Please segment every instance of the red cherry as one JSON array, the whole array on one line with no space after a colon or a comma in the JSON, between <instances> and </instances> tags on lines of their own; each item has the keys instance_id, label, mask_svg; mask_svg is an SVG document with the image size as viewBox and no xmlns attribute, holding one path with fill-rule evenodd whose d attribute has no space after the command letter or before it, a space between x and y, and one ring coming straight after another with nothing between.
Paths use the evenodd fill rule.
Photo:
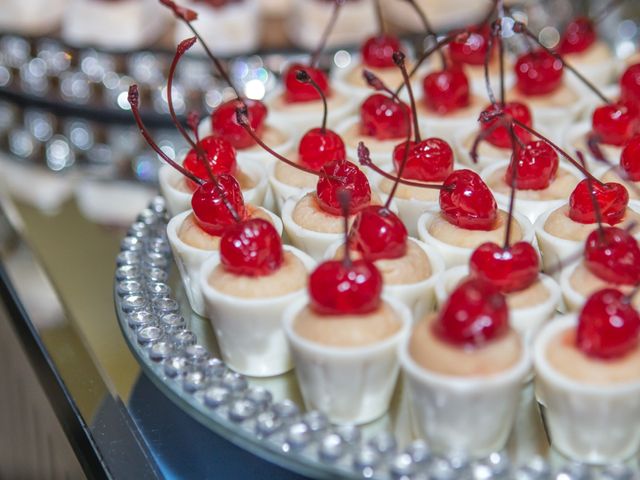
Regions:
<instances>
[{"instance_id":1,"label":"red cherry","mask_svg":"<svg viewBox=\"0 0 640 480\"><path fill-rule=\"evenodd\" d=\"M616 284L637 285L640 281L640 248L636 239L626 230L615 227L603 227L601 231L597 228L587 237L584 256L586 267L595 275L605 281Z\"/></svg>"},{"instance_id":2,"label":"red cherry","mask_svg":"<svg viewBox=\"0 0 640 480\"><path fill-rule=\"evenodd\" d=\"M540 268L538 255L532 245L527 242L521 241L505 248L491 242L487 242L479 246L473 253L470 259L470 272L475 276L493 284L501 293L506 293L524 290L533 284L538 278Z\"/></svg>"},{"instance_id":3,"label":"red cherry","mask_svg":"<svg viewBox=\"0 0 640 480\"><path fill-rule=\"evenodd\" d=\"M220 261L226 270L237 275L252 276L261 276L268 275L279 269L283 262L284 255L280 236L272 224L261 218L252 218L235 224L228 227L222 236L220 244Z\"/></svg>"},{"instance_id":4,"label":"red cherry","mask_svg":"<svg viewBox=\"0 0 640 480\"><path fill-rule=\"evenodd\" d=\"M342 190L348 190L350 194L349 211L353 214L360 212L363 208L369 205L371 200L371 190L369 182L365 174L353 163L346 161L333 161L322 166L320 176L316 188L316 193L318 202L321 208L328 213L335 215L340 215L342 210L339 198L338 192Z\"/></svg>"},{"instance_id":5,"label":"red cherry","mask_svg":"<svg viewBox=\"0 0 640 480\"><path fill-rule=\"evenodd\" d=\"M434 331L440 338L455 345L476 347L496 339L507 333L509 329L507 304L503 295L498 291L494 285L479 278L470 278L461 283L451 294L442 309L434 325Z\"/></svg>"},{"instance_id":6,"label":"red cherry","mask_svg":"<svg viewBox=\"0 0 640 480\"><path fill-rule=\"evenodd\" d=\"M229 210L228 206L232 207L241 219L246 218L246 211L242 194L240 187L236 179L232 175L222 174L217 177L217 185L213 182L207 182L200 186L193 194L191 203L197 223L206 232L211 235L217 236L221 236L228 227L236 223L234 216Z\"/></svg>"},{"instance_id":7,"label":"red cherry","mask_svg":"<svg viewBox=\"0 0 640 480\"><path fill-rule=\"evenodd\" d=\"M445 188L441 189L439 195L439 202L442 214L450 223L464 229L477 230L489 230L493 228L497 219L497 204L491 191L478 174L470 170L462 169L453 172L444 182Z\"/></svg>"},{"instance_id":8,"label":"red cherry","mask_svg":"<svg viewBox=\"0 0 640 480\"><path fill-rule=\"evenodd\" d=\"M331 92L328 78L325 72L319 69L312 67L303 65L299 63L293 63L288 67L283 76L283 81L285 89L285 100L290 103L307 102L312 101L321 100L321 97L311 84L298 81L296 75L299 70L305 71L320 88L325 95L329 97Z\"/></svg>"},{"instance_id":9,"label":"red cherry","mask_svg":"<svg viewBox=\"0 0 640 480\"><path fill-rule=\"evenodd\" d=\"M622 357L637 347L640 330L640 316L623 293L615 289L608 288L599 291L590 296L579 315L576 339L577 347L588 356L606 359Z\"/></svg>"},{"instance_id":10,"label":"red cherry","mask_svg":"<svg viewBox=\"0 0 640 480\"><path fill-rule=\"evenodd\" d=\"M597 218L592 197L589 190L589 184L592 184L593 194L598 204L602 218L602 222L612 225L619 223L624 219L629 198L627 190L621 184L614 182L602 183L595 181L589 182L589 179L584 179L576 186L569 199L569 217L574 221L585 224L597 223Z\"/></svg>"},{"instance_id":11,"label":"red cherry","mask_svg":"<svg viewBox=\"0 0 640 480\"><path fill-rule=\"evenodd\" d=\"M620 165L627 175L629 181L640 181L640 136L635 136L628 142L622 151L620 161Z\"/></svg>"},{"instance_id":12,"label":"red cherry","mask_svg":"<svg viewBox=\"0 0 640 480\"><path fill-rule=\"evenodd\" d=\"M486 117L491 119L485 121L481 121L480 126L483 131L491 129L495 123L501 121L497 113L503 111L505 115L509 115L514 119L519 121L529 127L532 127L532 117L529 108L524 104L517 102L507 102L502 106L498 104L489 105L481 114L481 118ZM506 126L499 126L484 138L495 147L507 149L512 147L511 136L509 131ZM514 129L516 136L524 143L531 141L531 134L516 125Z\"/></svg>"},{"instance_id":13,"label":"red cherry","mask_svg":"<svg viewBox=\"0 0 640 480\"><path fill-rule=\"evenodd\" d=\"M628 102L637 105L640 103L640 64L634 64L627 68L620 80L621 96L621 101Z\"/></svg>"},{"instance_id":14,"label":"red cherry","mask_svg":"<svg viewBox=\"0 0 640 480\"><path fill-rule=\"evenodd\" d=\"M488 47L488 41L490 33L489 27L485 25L481 27L474 27L468 28L468 36L464 39L455 40L449 44L449 56L453 62L458 63L480 66L484 64Z\"/></svg>"},{"instance_id":15,"label":"red cherry","mask_svg":"<svg viewBox=\"0 0 640 480\"><path fill-rule=\"evenodd\" d=\"M324 315L336 315L365 314L375 311L380 305L383 282L381 274L372 262L363 259L351 262L337 261L327 261L319 265L310 275L309 284L310 306L316 313Z\"/></svg>"},{"instance_id":16,"label":"red cherry","mask_svg":"<svg viewBox=\"0 0 640 480\"><path fill-rule=\"evenodd\" d=\"M363 103L360 110L361 122L361 133L365 136L374 137L378 140L386 140L406 137L407 133L411 127L411 115L409 107L404 103L396 103L393 99L379 93L375 93L368 97Z\"/></svg>"},{"instance_id":17,"label":"red cherry","mask_svg":"<svg viewBox=\"0 0 640 480\"><path fill-rule=\"evenodd\" d=\"M451 112L465 107L470 104L470 91L469 82L467 77L463 70L456 68L452 68L444 70L430 73L423 79L424 103L428 109L435 112L440 115L444 115Z\"/></svg>"},{"instance_id":18,"label":"red cherry","mask_svg":"<svg viewBox=\"0 0 640 480\"><path fill-rule=\"evenodd\" d=\"M237 169L236 152L232 145L227 141L220 137L212 135L201 139L198 145L205 153L213 175L226 174L234 175ZM195 149L191 149L186 156L183 165L187 170L203 180L209 180L209 173L207 168L199 158ZM188 182L192 189L194 190L199 186L190 180Z\"/></svg>"},{"instance_id":19,"label":"red cherry","mask_svg":"<svg viewBox=\"0 0 640 480\"><path fill-rule=\"evenodd\" d=\"M239 100L235 99L223 103L212 112L211 117L211 124L213 133L229 142L237 149L243 149L251 147L255 145L255 141L237 121L236 116L236 109L244 104ZM266 107L261 101L245 99L248 115L249 123L258 136L262 134L266 117L268 112Z\"/></svg>"},{"instance_id":20,"label":"red cherry","mask_svg":"<svg viewBox=\"0 0 640 480\"><path fill-rule=\"evenodd\" d=\"M351 228L349 240L350 245L363 255L365 259L372 261L383 259L399 258L405 255L407 250L408 233L403 221L386 207L370 205L364 208L357 214Z\"/></svg>"},{"instance_id":21,"label":"red cherry","mask_svg":"<svg viewBox=\"0 0 640 480\"><path fill-rule=\"evenodd\" d=\"M402 173L403 178L424 181L443 181L452 173L453 169L454 157L452 149L446 141L438 138L429 138L417 143L414 141L409 141L409 155ZM404 160L405 150L407 143L403 142L395 147L393 153L393 160L396 171L399 171Z\"/></svg>"},{"instance_id":22,"label":"red cherry","mask_svg":"<svg viewBox=\"0 0 640 480\"><path fill-rule=\"evenodd\" d=\"M563 63L545 50L537 50L525 54L519 57L515 66L515 70L517 81L517 86L520 91L528 95L542 95L556 90L562 81L563 71Z\"/></svg>"},{"instance_id":23,"label":"red cherry","mask_svg":"<svg viewBox=\"0 0 640 480\"><path fill-rule=\"evenodd\" d=\"M609 104L598 107L593 113L592 122L593 132L600 142L611 145L622 146L639 130L638 110L634 107L632 103L626 103L621 101L613 104Z\"/></svg>"},{"instance_id":24,"label":"red cherry","mask_svg":"<svg viewBox=\"0 0 640 480\"><path fill-rule=\"evenodd\" d=\"M346 159L346 149L342 138L336 133L329 129L315 128L306 133L302 138L298 146L299 160L300 164L315 171L319 171L322 166L327 163L336 160L342 161Z\"/></svg>"},{"instance_id":25,"label":"red cherry","mask_svg":"<svg viewBox=\"0 0 640 480\"><path fill-rule=\"evenodd\" d=\"M361 49L362 60L365 65L372 68L394 68L395 64L392 57L395 51L402 51L402 45L397 37L389 35L379 35L368 38L364 43Z\"/></svg>"},{"instance_id":26,"label":"red cherry","mask_svg":"<svg viewBox=\"0 0 640 480\"><path fill-rule=\"evenodd\" d=\"M527 143L524 148L520 148L516 150L517 171L516 180L516 188L523 190L539 190L547 188L551 183L555 179L559 165L559 159L555 150L546 142L537 140ZM509 185L513 183L514 166L513 162L510 162L505 175L505 182Z\"/></svg>"},{"instance_id":27,"label":"red cherry","mask_svg":"<svg viewBox=\"0 0 640 480\"><path fill-rule=\"evenodd\" d=\"M564 55L567 54L584 52L595 42L597 37L593 23L589 18L583 17L578 17L568 24L560 40L558 47L558 52Z\"/></svg>"}]
</instances>

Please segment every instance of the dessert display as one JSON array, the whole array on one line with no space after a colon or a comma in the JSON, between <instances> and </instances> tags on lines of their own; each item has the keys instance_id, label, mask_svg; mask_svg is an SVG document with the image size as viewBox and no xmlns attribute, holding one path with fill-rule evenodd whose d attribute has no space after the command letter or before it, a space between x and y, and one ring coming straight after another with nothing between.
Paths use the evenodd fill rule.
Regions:
<instances>
[{"instance_id":1,"label":"dessert display","mask_svg":"<svg viewBox=\"0 0 640 480\"><path fill-rule=\"evenodd\" d=\"M547 427L553 447L570 458L592 464L598 464L624 461L636 454L640 445L640 432L636 426L640 413L640 348L637 341L640 331L640 317L625 294L613 288L604 288L591 295L579 314L560 317L547 324L536 340L534 348L535 380L538 399L544 408Z\"/></svg>"},{"instance_id":2,"label":"dessert display","mask_svg":"<svg viewBox=\"0 0 640 480\"><path fill-rule=\"evenodd\" d=\"M92 46L110 50L132 50L152 44L162 35L169 18L164 10L156 0L118 0L114 1L96 0L72 0L67 7L63 18L61 35L64 41L72 45L81 46Z\"/></svg>"},{"instance_id":3,"label":"dessert display","mask_svg":"<svg viewBox=\"0 0 640 480\"><path fill-rule=\"evenodd\" d=\"M358 424L370 422L385 413L388 408L399 371L397 349L408 335L413 319L407 307L395 299L382 297L383 279L375 265L368 259L351 259L347 248L343 259L324 261L311 274L308 287L309 299L302 299L291 305L284 315L284 326L294 359L296 375L306 407L323 411L332 422L340 424ZM346 241L349 216L350 195L344 191L340 192Z\"/></svg>"},{"instance_id":4,"label":"dessert display","mask_svg":"<svg viewBox=\"0 0 640 480\"><path fill-rule=\"evenodd\" d=\"M59 25L64 13L67 8L67 0L46 1L42 0L5 0L0 11L0 30L7 31L20 32L29 35L40 35L48 33L56 29Z\"/></svg>"},{"instance_id":5,"label":"dessert display","mask_svg":"<svg viewBox=\"0 0 640 480\"><path fill-rule=\"evenodd\" d=\"M188 0L183 3L185 7L190 9L197 13L196 27L203 35L202 39L216 55L229 56L253 52L258 48L261 34L260 7L258 0ZM185 23L178 22L174 31L174 38L177 43L193 33ZM203 54L202 43L195 47Z\"/></svg>"},{"instance_id":6,"label":"dessert display","mask_svg":"<svg viewBox=\"0 0 640 480\"><path fill-rule=\"evenodd\" d=\"M226 229L220 240L220 255L209 259L200 270L199 284L203 294L206 312L212 323L219 345L223 360L236 371L250 376L267 376L278 375L292 369L292 363L282 325L282 312L293 302L303 297L308 275L316 263L307 255L292 247L283 247L280 235L272 224L258 217L246 220L240 220L234 225Z\"/></svg>"},{"instance_id":7,"label":"dessert display","mask_svg":"<svg viewBox=\"0 0 640 480\"><path fill-rule=\"evenodd\" d=\"M411 337L400 349L400 361L408 383L411 406L417 432L438 452L464 451L474 456L480 456L503 448L512 428L523 382L529 373L531 366L528 350L518 335L509 325L509 311L503 295L490 283L480 278L472 278L461 283L453 292L439 313L428 315L414 327Z\"/></svg>"}]
</instances>

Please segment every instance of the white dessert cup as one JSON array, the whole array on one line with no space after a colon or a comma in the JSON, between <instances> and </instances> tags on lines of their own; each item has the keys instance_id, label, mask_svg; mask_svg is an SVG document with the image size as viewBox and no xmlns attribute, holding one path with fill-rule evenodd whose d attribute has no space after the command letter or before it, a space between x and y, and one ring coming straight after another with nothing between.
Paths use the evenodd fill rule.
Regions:
<instances>
[{"instance_id":1,"label":"white dessert cup","mask_svg":"<svg viewBox=\"0 0 640 480\"><path fill-rule=\"evenodd\" d=\"M431 235L429 231L432 222L437 218L440 213L440 209L436 208L428 211L420 216L417 223L418 235L420 239L430 247L436 249L440 254L444 260L446 268L467 264L470 257L476 247L461 247L449 244ZM519 225L522 231L522 240L528 242L533 243L535 237L533 227L527 218L514 209L513 215L515 220Z\"/></svg>"},{"instance_id":2,"label":"white dessert cup","mask_svg":"<svg viewBox=\"0 0 640 480\"><path fill-rule=\"evenodd\" d=\"M172 167L168 165L163 165L160 169L158 175L160 190L166 201L168 211L171 215L175 215L186 210L191 209L192 192L186 192L176 187L180 182L185 181L183 175ZM246 204L251 204L260 206L264 204L268 192L269 186L265 167L259 161L243 159L243 160L238 159L238 168L244 173L251 178L254 183L252 188L242 190L244 200Z\"/></svg>"},{"instance_id":3,"label":"white dessert cup","mask_svg":"<svg viewBox=\"0 0 640 480\"><path fill-rule=\"evenodd\" d=\"M604 164L592 155L586 143L586 136L592 131L591 118L586 121L574 124L567 129L564 136L563 145L566 151L575 158L576 144L584 156L587 168L591 172L600 171ZM605 145L600 145L604 155L612 164L617 165L619 164L620 155L622 147L618 147ZM561 162L568 162L560 155ZM617 153L611 154L612 150Z\"/></svg>"},{"instance_id":4,"label":"white dessert cup","mask_svg":"<svg viewBox=\"0 0 640 480\"><path fill-rule=\"evenodd\" d=\"M404 304L409 308L413 315L414 320L421 318L427 313L431 312L434 308L435 302L435 291L439 282L441 282L441 277L445 270L444 261L434 249L430 249L425 243L413 238L409 238L408 241L413 242L422 249L428 258L431 270L431 275L427 278L418 282L403 284L384 284L383 293L387 296L398 300ZM324 257L327 261L335 258L336 253L340 247L344 245L344 241L340 241L333 244L328 248Z\"/></svg>"},{"instance_id":5,"label":"white dessert cup","mask_svg":"<svg viewBox=\"0 0 640 480\"><path fill-rule=\"evenodd\" d=\"M541 273L538 278L547 289L549 296L547 300L537 305L525 308L511 309L510 321L512 326L520 335L525 345L532 345L535 337L538 332L547 321L554 317L561 303L561 293L557 282L549 276ZM459 265L448 270L441 275L439 280L435 287L435 291L438 308L441 308L447 300L449 296L462 279L469 275L469 269L468 265Z\"/></svg>"},{"instance_id":6,"label":"white dessert cup","mask_svg":"<svg viewBox=\"0 0 640 480\"><path fill-rule=\"evenodd\" d=\"M508 161L511 156L511 149L504 149L500 156L492 156L482 155L478 149L478 162L474 163L469 153L469 149L465 145L466 141L470 136L475 135L479 132L479 127L477 121L474 126L466 129L462 129L456 134L454 134L454 141L452 146L454 150L457 160L466 167L479 172L498 162Z\"/></svg>"},{"instance_id":7,"label":"white dessert cup","mask_svg":"<svg viewBox=\"0 0 640 480\"><path fill-rule=\"evenodd\" d=\"M503 448L512 429L520 399L522 386L531 369L531 360L528 348L523 345L521 357L515 364L505 371L492 375L468 377L459 377L431 372L419 365L411 356L409 350L409 343L406 339L399 350L399 357L411 401L411 410L414 422L415 433L425 439L434 450L440 453L463 451L474 457L482 457Z\"/></svg>"},{"instance_id":8,"label":"white dessert cup","mask_svg":"<svg viewBox=\"0 0 640 480\"><path fill-rule=\"evenodd\" d=\"M199 274L199 285L203 295L206 313L212 324L224 362L235 371L248 376L263 377L279 375L292 369L293 365L282 323L283 312L293 302L306 299L306 280L303 287L294 292L280 296L268 298L243 298L223 293L210 285L209 278L214 269L220 264L219 256L210 258L203 264ZM309 273L315 268L315 261L303 252L291 246L283 246L284 250L293 254L302 262Z\"/></svg>"},{"instance_id":9,"label":"white dessert cup","mask_svg":"<svg viewBox=\"0 0 640 480\"><path fill-rule=\"evenodd\" d=\"M577 325L577 314L557 317L545 326L536 339L533 351L534 363L536 374L536 395L543 408L545 423L553 447L573 460L591 464L613 463L623 461L636 454L640 446L640 430L637 425L637 420L640 416L640 380L634 382L609 385L583 383L573 379L557 371L547 360L547 348L552 339Z\"/></svg>"},{"instance_id":10,"label":"white dessert cup","mask_svg":"<svg viewBox=\"0 0 640 480\"><path fill-rule=\"evenodd\" d=\"M286 200L292 197L300 198L306 194L315 190L315 186L306 188L303 188L290 185L278 179L275 172L277 164L281 161L274 159L268 166L268 178L276 207L278 212L282 212Z\"/></svg>"},{"instance_id":11,"label":"white dessert cup","mask_svg":"<svg viewBox=\"0 0 640 480\"><path fill-rule=\"evenodd\" d=\"M294 322L298 313L308 304L308 299L299 299L284 312L284 327L294 359L296 375L306 407L310 409L316 409L326 414L333 424L362 424L367 423L381 416L387 411L396 383L399 368L397 350L399 346L408 336L412 323L412 317L408 308L398 300L383 296L383 300L396 312L401 323L400 331L385 339L366 346L344 347L327 346L302 337L294 330ZM328 317L327 321L335 321Z\"/></svg>"},{"instance_id":12,"label":"white dessert cup","mask_svg":"<svg viewBox=\"0 0 640 480\"><path fill-rule=\"evenodd\" d=\"M533 200L525 199L516 192L516 200L519 211L525 214L531 223L534 224L538 218L548 210L558 208L566 203L567 199L566 196L560 199L546 200ZM495 162L495 163L483 169L480 175L486 183L488 178L498 170L506 168L509 164L510 160ZM508 209L510 199L509 195L492 190L494 196L499 206ZM566 163L562 163L559 167L559 169L565 170L575 175L578 179L582 178L575 168Z\"/></svg>"},{"instance_id":13,"label":"white dessert cup","mask_svg":"<svg viewBox=\"0 0 640 480\"><path fill-rule=\"evenodd\" d=\"M182 240L179 235L179 231L184 221L192 213L192 209L178 214L170 219L167 225L167 235L173 254L179 272L192 310L201 316L205 316L204 302L201 289L198 280L202 263L212 257L218 257L219 253L217 248L212 250L197 248L189 245ZM268 214L277 231L281 236L283 228L281 220L277 216L265 209L258 208Z\"/></svg>"},{"instance_id":14,"label":"white dessert cup","mask_svg":"<svg viewBox=\"0 0 640 480\"><path fill-rule=\"evenodd\" d=\"M558 269L566 267L577 260L580 252L584 246L584 242L580 242L561 238L551 234L545 230L544 226L550 215L561 207L556 207L550 209L539 216L534 225L535 233L541 255L543 271L554 270L553 276L559 279Z\"/></svg>"}]
</instances>

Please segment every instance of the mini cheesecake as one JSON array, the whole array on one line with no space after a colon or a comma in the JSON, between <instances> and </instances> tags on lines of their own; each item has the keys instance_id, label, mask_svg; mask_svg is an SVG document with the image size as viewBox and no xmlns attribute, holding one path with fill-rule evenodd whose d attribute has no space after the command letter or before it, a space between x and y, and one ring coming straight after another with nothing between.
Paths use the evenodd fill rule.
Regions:
<instances>
[{"instance_id":1,"label":"mini cheesecake","mask_svg":"<svg viewBox=\"0 0 640 480\"><path fill-rule=\"evenodd\" d=\"M506 211L499 209L496 224L492 230L474 230L462 228L452 224L441 214L439 209L434 209L424 213L418 220L418 228L419 238L429 246L436 249L444 259L446 267L449 268L467 263L474 249L483 243L490 242L501 244L504 240L508 215ZM510 236L510 244L523 240L529 242L534 242L534 230L529 220L517 211L514 211L514 220Z\"/></svg>"},{"instance_id":2,"label":"mini cheesecake","mask_svg":"<svg viewBox=\"0 0 640 480\"><path fill-rule=\"evenodd\" d=\"M564 147L569 152L581 151L584 155L587 164L587 168L591 171L597 171L602 169L603 163L595 158L594 158L588 145L588 138L592 131L592 126L591 121L587 121L575 124L568 128L564 136ZM617 163L622 152L623 146L610 145L599 143L600 149L606 158L613 163Z\"/></svg>"},{"instance_id":3,"label":"mini cheesecake","mask_svg":"<svg viewBox=\"0 0 640 480\"><path fill-rule=\"evenodd\" d=\"M526 212L527 217L533 225L539 216L548 210L563 205L580 180L581 176L575 168L562 162L554 179L547 188L535 190L518 189L516 195L518 207L521 212ZM481 173L482 178L492 191L498 204L504 208L508 208L511 191L511 186L505 179L509 161L502 161L485 168Z\"/></svg>"},{"instance_id":4,"label":"mini cheesecake","mask_svg":"<svg viewBox=\"0 0 640 480\"><path fill-rule=\"evenodd\" d=\"M265 276L244 276L227 271L221 263L218 256L212 257L203 264L198 279L203 296L206 313L212 324L224 362L232 369L245 375L260 377L279 375L292 369L293 365L286 338L282 326L282 313L291 303L304 298L309 273L315 266L315 262L307 255L294 247L284 246L284 261L277 271Z\"/></svg>"},{"instance_id":5,"label":"mini cheesecake","mask_svg":"<svg viewBox=\"0 0 640 480\"><path fill-rule=\"evenodd\" d=\"M287 199L294 197L299 197L307 193L314 191L318 180L318 176L302 171L274 158L268 167L268 178L278 211L281 212ZM297 163L299 159L291 154L287 156Z\"/></svg>"},{"instance_id":6,"label":"mini cheesecake","mask_svg":"<svg viewBox=\"0 0 640 480\"><path fill-rule=\"evenodd\" d=\"M192 210L189 210L178 214L171 219L167 226L167 236L191 307L200 317L205 315L204 303L198 279L202 263L209 258L217 256L221 237L211 235L200 228ZM282 223L278 217L264 208L247 205L246 207L250 217L259 217L271 222L279 233L282 234Z\"/></svg>"},{"instance_id":7,"label":"mini cheesecake","mask_svg":"<svg viewBox=\"0 0 640 480\"><path fill-rule=\"evenodd\" d=\"M408 336L412 322L412 316L408 308L397 300L383 296L380 306L373 312L364 314L320 315L313 310L306 299L298 300L285 311L283 319L285 331L292 351L296 374L305 405L310 410L318 410L326 414L333 424L360 424L367 423L383 415L387 410L394 390L399 369L397 354L398 347Z\"/></svg>"}]
</instances>

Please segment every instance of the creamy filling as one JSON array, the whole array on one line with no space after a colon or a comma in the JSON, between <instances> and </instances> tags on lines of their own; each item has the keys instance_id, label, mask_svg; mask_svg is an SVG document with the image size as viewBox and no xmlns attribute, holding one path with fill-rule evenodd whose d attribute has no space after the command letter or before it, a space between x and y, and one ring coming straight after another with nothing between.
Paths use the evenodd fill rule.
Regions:
<instances>
[{"instance_id":1,"label":"creamy filling","mask_svg":"<svg viewBox=\"0 0 640 480\"><path fill-rule=\"evenodd\" d=\"M381 259L373 261L383 277L384 285L406 285L420 282L429 278L432 274L432 268L428 257L424 251L416 242L409 239L407 245L407 250L404 256L392 259ZM344 255L344 246L341 246L336 252L333 259L342 259ZM351 254L352 258L358 259L363 257L357 250L352 250Z\"/></svg>"},{"instance_id":2,"label":"creamy filling","mask_svg":"<svg viewBox=\"0 0 640 480\"><path fill-rule=\"evenodd\" d=\"M288 139L287 134L283 131L269 125L265 125L261 136L261 140L266 144L273 147L277 150L278 146L283 144ZM247 152L263 152L268 158L269 154L265 152L263 148L256 144L252 146L241 150Z\"/></svg>"},{"instance_id":3,"label":"creamy filling","mask_svg":"<svg viewBox=\"0 0 640 480\"><path fill-rule=\"evenodd\" d=\"M576 345L576 331L575 327L558 333L548 344L545 352L547 360L554 369L565 376L582 383L598 385L619 384L640 381L640 348L636 347L629 353L623 357L611 359L602 359L588 356L578 349Z\"/></svg>"},{"instance_id":4,"label":"creamy filling","mask_svg":"<svg viewBox=\"0 0 640 480\"><path fill-rule=\"evenodd\" d=\"M532 284L523 290L511 292L504 295L510 310L531 308L539 305L547 301L551 295L546 285L541 280L537 280ZM466 276L459 280L458 285L470 277ZM454 287L449 288L449 294L453 289Z\"/></svg>"},{"instance_id":5,"label":"creamy filling","mask_svg":"<svg viewBox=\"0 0 640 480\"><path fill-rule=\"evenodd\" d=\"M559 200L568 198L579 181L575 175L567 170L559 168L555 179L550 183L548 187L540 190L517 190L517 198L522 200L541 201ZM507 168L506 166L495 171L484 180L492 191L509 196L511 192L511 186L506 183L505 178Z\"/></svg>"},{"instance_id":6,"label":"creamy filling","mask_svg":"<svg viewBox=\"0 0 640 480\"><path fill-rule=\"evenodd\" d=\"M594 66L606 61L608 61L614 58L613 52L605 42L597 41L588 48L588 49L582 52L564 55L564 59L571 65L575 67L582 66Z\"/></svg>"},{"instance_id":7,"label":"creamy filling","mask_svg":"<svg viewBox=\"0 0 640 480\"><path fill-rule=\"evenodd\" d=\"M415 200L435 202L439 201L439 190L428 188L422 188L400 184L399 184L394 197L407 200ZM394 186L394 181L383 177L377 187L384 193L389 194ZM427 182L433 184L440 184L443 182ZM396 176L397 172L393 170L392 175ZM410 181L418 181L412 179Z\"/></svg>"},{"instance_id":8,"label":"creamy filling","mask_svg":"<svg viewBox=\"0 0 640 480\"><path fill-rule=\"evenodd\" d=\"M483 140L478 144L477 152L479 156L493 161L504 160L509 160L511 156L511 148L503 149L497 147L485 140ZM477 129L462 140L462 147L466 152L470 152L474 142L481 130Z\"/></svg>"},{"instance_id":9,"label":"creamy filling","mask_svg":"<svg viewBox=\"0 0 640 480\"><path fill-rule=\"evenodd\" d=\"M596 223L585 224L576 222L569 217L569 205L564 205L551 213L544 224L544 230L548 233L552 235L563 239L581 242L585 241L589 234L597 227ZM627 207L625 216L622 222L615 226L624 229L628 227L632 222L636 226L632 229L632 233L637 233L640 225L640 215Z\"/></svg>"},{"instance_id":10,"label":"creamy filling","mask_svg":"<svg viewBox=\"0 0 640 480\"><path fill-rule=\"evenodd\" d=\"M435 373L460 377L473 377L494 375L505 371L511 368L518 362L522 355L522 345L519 335L511 328L504 336L477 347L468 347L452 344L441 339L434 333L433 325L436 318L436 314L431 314L416 325L411 336L409 344L409 353L413 360L424 369Z\"/></svg>"},{"instance_id":11,"label":"creamy filling","mask_svg":"<svg viewBox=\"0 0 640 480\"><path fill-rule=\"evenodd\" d=\"M199 226L193 213L190 213L185 219L178 230L178 237L186 244L192 247L204 250L218 250L221 237L212 235L206 232ZM251 218L261 218L273 224L272 218L263 210L247 205L246 207Z\"/></svg>"},{"instance_id":12,"label":"creamy filling","mask_svg":"<svg viewBox=\"0 0 640 480\"><path fill-rule=\"evenodd\" d=\"M499 210L497 219L493 230L473 230L461 228L452 224L440 214L435 217L429 226L428 230L431 235L437 239L449 245L465 248L475 248L486 242L492 242L500 244L504 241L508 216L506 212ZM513 244L523 239L523 231L517 220L514 217L512 225L509 242Z\"/></svg>"},{"instance_id":13,"label":"creamy filling","mask_svg":"<svg viewBox=\"0 0 640 480\"><path fill-rule=\"evenodd\" d=\"M462 120L471 120L476 121L480 112L488 105L488 102L479 96L471 94L468 105L459 109L447 113L443 115L435 112L427 108L423 100L417 103L418 116L437 118L440 118Z\"/></svg>"},{"instance_id":14,"label":"creamy filling","mask_svg":"<svg viewBox=\"0 0 640 480\"><path fill-rule=\"evenodd\" d=\"M275 164L274 175L277 180L289 186L300 188L315 188L318 181L318 176L305 172L280 161ZM290 157L292 161L299 163L297 154L295 158Z\"/></svg>"},{"instance_id":15,"label":"creamy filling","mask_svg":"<svg viewBox=\"0 0 640 480\"><path fill-rule=\"evenodd\" d=\"M640 199L640 181L632 181L623 179L617 170L612 168L606 171L601 180L605 182L616 182L624 185L628 192L630 199Z\"/></svg>"},{"instance_id":16,"label":"creamy filling","mask_svg":"<svg viewBox=\"0 0 640 480\"><path fill-rule=\"evenodd\" d=\"M605 158L615 163L619 160L622 152L622 147L613 145L609 145L601 143L600 142L599 147L603 154ZM573 142L574 151L579 150L586 153L590 151L587 141L587 136L591 133L587 131L587 133L575 139Z\"/></svg>"},{"instance_id":17,"label":"creamy filling","mask_svg":"<svg viewBox=\"0 0 640 480\"><path fill-rule=\"evenodd\" d=\"M597 291L606 288L615 288L626 294L632 293L634 286L630 285L619 285L610 283L593 274L586 266L582 260L569 277L569 284L573 290L585 297L588 297ZM640 308L640 293L636 293L632 302L636 308Z\"/></svg>"},{"instance_id":18,"label":"creamy filling","mask_svg":"<svg viewBox=\"0 0 640 480\"><path fill-rule=\"evenodd\" d=\"M304 113L313 114L317 114L318 118L318 126L320 126L322 119L323 103L321 99L304 102L287 102L285 99L284 94L278 94L269 105L273 110L300 114ZM328 111L330 112L334 111L344 105L347 99L343 94L334 89L327 98Z\"/></svg>"},{"instance_id":19,"label":"creamy filling","mask_svg":"<svg viewBox=\"0 0 640 480\"><path fill-rule=\"evenodd\" d=\"M396 313L387 303L383 302L377 310L371 313L362 315L352 314L331 316L318 314L308 307L299 312L294 321L293 328L296 333L306 339L326 346L337 347L357 347L371 345L386 340L398 332L402 326L401 320Z\"/></svg>"},{"instance_id":20,"label":"creamy filling","mask_svg":"<svg viewBox=\"0 0 640 480\"><path fill-rule=\"evenodd\" d=\"M525 94L516 86L508 92L508 97L515 101L519 101L528 105L533 108L557 108L568 107L573 105L580 100L579 95L563 81L555 90L546 94L536 95Z\"/></svg>"},{"instance_id":21,"label":"creamy filling","mask_svg":"<svg viewBox=\"0 0 640 480\"><path fill-rule=\"evenodd\" d=\"M210 286L219 292L235 297L251 299L280 297L304 289L307 282L307 271L302 261L292 253L285 251L283 262L279 269L269 275L257 276L250 276L240 275L227 271L221 263L213 270L208 279Z\"/></svg>"},{"instance_id":22,"label":"creamy filling","mask_svg":"<svg viewBox=\"0 0 640 480\"><path fill-rule=\"evenodd\" d=\"M403 78L401 72L395 65L389 68L372 68L361 63L346 74L344 78L347 83L355 87L370 89L373 94L373 91L364 79L363 74L364 68L377 76L386 85L390 88L394 88L403 82ZM411 70L411 65L406 65L409 70Z\"/></svg>"},{"instance_id":23,"label":"creamy filling","mask_svg":"<svg viewBox=\"0 0 640 480\"><path fill-rule=\"evenodd\" d=\"M367 147L371 152L378 153L384 153L388 152L389 156L388 160L392 162L392 152L397 145L406 141L406 136L404 135L400 138L395 139L379 140L372 136L366 136L361 133L361 123L358 121L349 127L342 135L343 140L346 146L350 148L356 149L360 141L364 142Z\"/></svg>"},{"instance_id":24,"label":"creamy filling","mask_svg":"<svg viewBox=\"0 0 640 480\"><path fill-rule=\"evenodd\" d=\"M238 168L234 176L238 182L242 190L248 190L254 188L258 182L247 174ZM194 190L190 188L189 184L186 178L182 175L178 176L180 177L175 177L171 182L171 186L180 192L192 194Z\"/></svg>"}]
</instances>

